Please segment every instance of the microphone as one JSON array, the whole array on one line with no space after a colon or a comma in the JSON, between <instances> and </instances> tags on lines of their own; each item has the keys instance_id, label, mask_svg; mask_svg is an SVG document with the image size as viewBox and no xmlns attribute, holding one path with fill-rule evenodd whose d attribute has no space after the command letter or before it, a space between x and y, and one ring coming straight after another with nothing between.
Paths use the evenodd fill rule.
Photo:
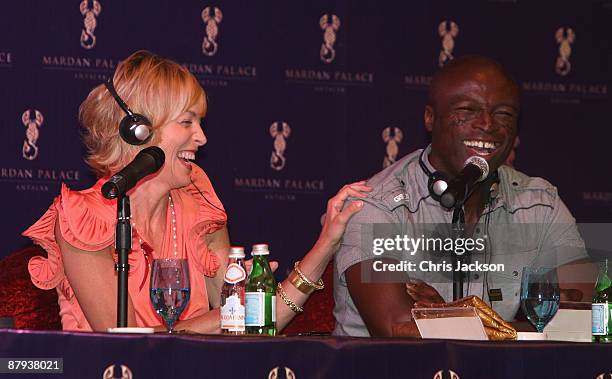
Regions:
<instances>
[{"instance_id":1,"label":"microphone","mask_svg":"<svg viewBox=\"0 0 612 379\"><path fill-rule=\"evenodd\" d=\"M464 167L460 173L448 183L448 187L441 197L439 202L446 208L452 208L463 205L469 193L469 191L473 185L486 179L489 174L489 167L487 162L484 158L477 156L470 156L465 162Z\"/></svg>"},{"instance_id":2,"label":"microphone","mask_svg":"<svg viewBox=\"0 0 612 379\"><path fill-rule=\"evenodd\" d=\"M151 146L140 151L130 164L114 175L103 185L101 190L104 197L108 199L113 199L124 194L132 188L143 178L158 171L164 163L165 159L165 155L162 149L156 146Z\"/></svg>"}]
</instances>

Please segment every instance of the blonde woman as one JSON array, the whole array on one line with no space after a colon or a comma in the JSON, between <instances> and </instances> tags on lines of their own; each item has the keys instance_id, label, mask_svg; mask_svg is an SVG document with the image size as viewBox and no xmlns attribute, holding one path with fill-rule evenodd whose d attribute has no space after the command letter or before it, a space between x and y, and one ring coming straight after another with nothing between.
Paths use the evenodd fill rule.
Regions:
<instances>
[{"instance_id":1,"label":"blonde woman","mask_svg":"<svg viewBox=\"0 0 612 379\"><path fill-rule=\"evenodd\" d=\"M116 284L114 238L116 219L116 201L102 198L101 186L112 175L127 165L146 146L158 146L165 152L165 163L158 172L145 178L128 193L131 202L133 231L132 252L129 256L128 326L153 327L163 331L162 322L151 306L149 298L150 262L158 258L179 258L188 260L190 266L191 298L175 329L207 333L219 332L220 293L230 244L227 229L227 216L206 174L193 162L197 150L208 142L200 123L207 110L206 94L194 76L177 63L145 51L138 51L120 63L111 81L118 95L134 112L145 115L151 122L152 138L137 146L126 143L119 134L118 126L125 114L104 83L93 89L80 107L79 116L85 132L84 141L88 151L87 161L100 179L91 188L75 192L63 185L60 194L40 220L23 233L46 250L49 257L33 257L28 264L33 284L42 289L56 289L59 298L60 314L64 330L103 331L116 325ZM368 188L360 182L345 187L329 201L324 227L314 247L302 260L299 267L304 275L314 281L319 278L336 249L348 219L361 208L361 202L355 202L342 211L344 200L349 196L361 197ZM277 328L281 330L296 313L277 296ZM286 297L300 307L309 295L293 287L287 279L283 284Z\"/></svg>"}]
</instances>

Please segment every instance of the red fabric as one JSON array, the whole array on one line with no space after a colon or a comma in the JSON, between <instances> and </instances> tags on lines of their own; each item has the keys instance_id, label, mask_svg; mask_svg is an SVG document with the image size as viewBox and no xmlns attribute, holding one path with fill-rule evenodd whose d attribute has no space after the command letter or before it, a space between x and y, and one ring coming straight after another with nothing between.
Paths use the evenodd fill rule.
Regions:
<instances>
[{"instance_id":1,"label":"red fabric","mask_svg":"<svg viewBox=\"0 0 612 379\"><path fill-rule=\"evenodd\" d=\"M304 333L331 333L335 327L335 319L333 315L334 302L333 295L333 263L329 263L323 275L323 280L325 284L325 288L320 291L315 291L306 302L303 307L304 311L302 314L298 315L283 329L282 333L286 335Z\"/></svg>"},{"instance_id":2,"label":"red fabric","mask_svg":"<svg viewBox=\"0 0 612 379\"><path fill-rule=\"evenodd\" d=\"M0 259L0 317L12 317L15 323L15 327L19 329L61 330L61 323L59 315L58 297L55 289L51 290L42 290L35 287L31 281L27 266L30 258L41 255L46 257L46 252L38 246L31 246Z\"/></svg>"}]
</instances>

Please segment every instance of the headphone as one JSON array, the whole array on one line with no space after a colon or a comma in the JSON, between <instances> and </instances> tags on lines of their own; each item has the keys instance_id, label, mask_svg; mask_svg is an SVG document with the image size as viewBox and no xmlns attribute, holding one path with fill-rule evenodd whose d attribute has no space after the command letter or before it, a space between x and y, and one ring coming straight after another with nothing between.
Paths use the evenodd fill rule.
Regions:
<instances>
[{"instance_id":1,"label":"headphone","mask_svg":"<svg viewBox=\"0 0 612 379\"><path fill-rule=\"evenodd\" d=\"M429 152L431 149L431 144L429 146L421 151L419 158L419 165L428 177L428 185L427 185L430 196L435 200L439 202L441 197L447 189L450 179L448 175L441 171L437 171L433 172L428 168L423 159L424 154ZM491 186L489 194L489 203L493 198L497 197L499 179L498 172L494 171L487 180L491 180Z\"/></svg>"},{"instance_id":2,"label":"headphone","mask_svg":"<svg viewBox=\"0 0 612 379\"><path fill-rule=\"evenodd\" d=\"M421 167L424 172L428 177L428 182L427 186L430 195L434 200L439 202L441 197L444 193L448 187L448 184L450 179L447 174L441 171L437 171L433 172L428 168L423 159L424 154L432 149L430 144L427 148L423 149L419 157L419 163Z\"/></svg>"},{"instance_id":3,"label":"headphone","mask_svg":"<svg viewBox=\"0 0 612 379\"><path fill-rule=\"evenodd\" d=\"M152 124L147 117L133 112L119 96L115 89L111 78L106 82L104 83L109 92L120 107L126 114L119 123L119 133L122 139L127 143L131 145L141 145L146 143L152 138Z\"/></svg>"}]
</instances>

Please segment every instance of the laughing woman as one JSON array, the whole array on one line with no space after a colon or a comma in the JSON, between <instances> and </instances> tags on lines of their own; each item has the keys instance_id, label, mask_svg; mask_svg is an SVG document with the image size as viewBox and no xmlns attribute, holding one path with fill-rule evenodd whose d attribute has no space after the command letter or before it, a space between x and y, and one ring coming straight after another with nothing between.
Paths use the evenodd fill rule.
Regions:
<instances>
[{"instance_id":1,"label":"laughing woman","mask_svg":"<svg viewBox=\"0 0 612 379\"><path fill-rule=\"evenodd\" d=\"M56 289L59 298L60 314L64 330L99 331L115 326L117 285L114 266L117 259L114 249L114 235L116 220L116 200L106 200L101 194L102 184L131 161L139 151L148 146L159 146L165 153L165 163L158 172L145 178L128 192L131 202L133 231L132 252L129 256L128 326L163 328L160 319L151 306L149 298L150 263L157 258L174 258L187 259L190 267L191 298L176 328L206 333L219 332L220 293L230 244L227 229L227 216L206 174L192 162L198 149L208 142L200 124L207 111L206 94L194 76L179 64L144 51L139 51L122 61L110 82L94 88L80 107L80 120L85 131L85 144L88 150L87 161L99 178L94 187L81 191L73 191L62 185L61 193L42 217L23 234L47 250L48 257L33 257L28 264L33 284L42 289ZM369 189L360 182L345 187L329 201L324 227L313 248L300 262L301 272L315 282L335 252L347 221L362 205L356 201L343 210L344 200L349 196L360 196ZM152 136L141 145L132 145L120 135L118 126L125 115L119 101L124 101L137 113L145 115L150 120ZM277 323L280 330L293 317L294 313L277 295ZM288 296L299 306L309 297L286 281L282 283ZM115 90L120 100L112 97Z\"/></svg>"}]
</instances>

